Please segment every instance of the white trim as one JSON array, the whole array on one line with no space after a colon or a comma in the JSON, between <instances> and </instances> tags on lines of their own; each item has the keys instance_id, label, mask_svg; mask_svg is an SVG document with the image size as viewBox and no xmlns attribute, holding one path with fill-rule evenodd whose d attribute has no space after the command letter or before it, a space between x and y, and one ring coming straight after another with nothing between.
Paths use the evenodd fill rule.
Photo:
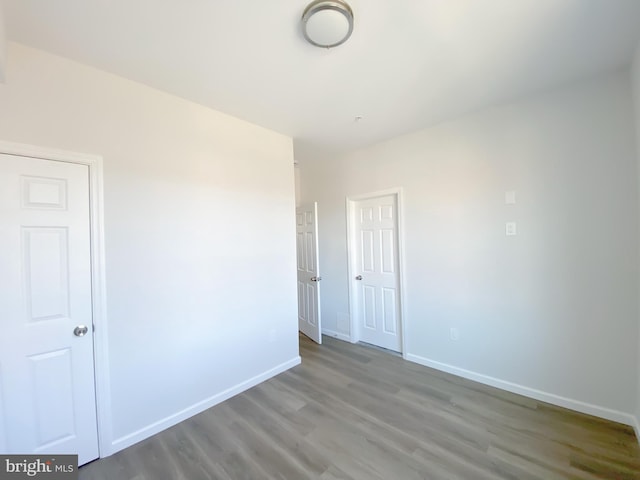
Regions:
<instances>
[{"instance_id":1,"label":"white trim","mask_svg":"<svg viewBox=\"0 0 640 480\"><path fill-rule=\"evenodd\" d=\"M322 334L331 337L347 342L351 342L351 338L349 335L335 331L327 329L322 329Z\"/></svg>"},{"instance_id":2,"label":"white trim","mask_svg":"<svg viewBox=\"0 0 640 480\"><path fill-rule=\"evenodd\" d=\"M349 322L349 337L348 341L351 343L357 343L358 339L355 327L356 327L355 312L354 297L355 293L352 279L355 277L355 269L351 252L351 245L353 245L355 241L354 236L355 233L352 224L352 207L353 201L351 197L346 197L345 202L346 221L347 233L347 260L348 282Z\"/></svg>"},{"instance_id":3,"label":"white trim","mask_svg":"<svg viewBox=\"0 0 640 480\"><path fill-rule=\"evenodd\" d=\"M111 446L112 433L111 429L112 421L109 368L107 327L104 237L103 176L103 159L99 156L10 142L0 141L0 153L4 154L86 165L89 171L90 210L92 283L92 303L93 323L95 327L93 338L94 346L94 360L99 456L106 457L113 453Z\"/></svg>"},{"instance_id":4,"label":"white trim","mask_svg":"<svg viewBox=\"0 0 640 480\"><path fill-rule=\"evenodd\" d=\"M636 430L636 435L639 430L637 420L633 415L619 411L546 392L492 377L412 354L407 354L406 359L412 362L484 384L541 401L583 413L599 417L631 426L634 426Z\"/></svg>"},{"instance_id":5,"label":"white trim","mask_svg":"<svg viewBox=\"0 0 640 480\"><path fill-rule=\"evenodd\" d=\"M633 415L633 426L638 443L640 443L640 421L637 415Z\"/></svg>"},{"instance_id":6,"label":"white trim","mask_svg":"<svg viewBox=\"0 0 640 480\"><path fill-rule=\"evenodd\" d=\"M287 370L301 363L301 357L298 356L290 360L262 373L195 404L155 422L132 433L114 440L111 446L114 453L135 444L202 412Z\"/></svg>"},{"instance_id":7,"label":"white trim","mask_svg":"<svg viewBox=\"0 0 640 480\"><path fill-rule=\"evenodd\" d=\"M355 245L354 230L352 223L354 210L353 208L356 201L365 200L390 195L395 196L397 213L397 219L396 223L398 242L397 241L399 270L398 281L398 287L400 291L400 327L402 356L406 359L407 346L406 317L406 295L405 256L404 252L405 248L403 192L402 187L398 187L362 194L346 196L347 244L348 293L349 297L350 329L349 342L356 343L360 340L358 326L356 322L357 317L355 313L353 279L355 275L355 261L351 246Z\"/></svg>"},{"instance_id":8,"label":"white trim","mask_svg":"<svg viewBox=\"0 0 640 480\"><path fill-rule=\"evenodd\" d=\"M79 153L56 149L11 142L0 141L0 153L5 154L28 157L82 164L94 166L98 163L102 164L102 157L97 155Z\"/></svg>"},{"instance_id":9,"label":"white trim","mask_svg":"<svg viewBox=\"0 0 640 480\"><path fill-rule=\"evenodd\" d=\"M401 333L402 357L406 360L407 352L407 340L408 338L406 316L407 308L407 298L404 292L406 291L405 254L405 244L404 215L404 209L403 192L402 188L398 188L396 196L397 220L397 234L399 270L400 305L401 321Z\"/></svg>"}]
</instances>

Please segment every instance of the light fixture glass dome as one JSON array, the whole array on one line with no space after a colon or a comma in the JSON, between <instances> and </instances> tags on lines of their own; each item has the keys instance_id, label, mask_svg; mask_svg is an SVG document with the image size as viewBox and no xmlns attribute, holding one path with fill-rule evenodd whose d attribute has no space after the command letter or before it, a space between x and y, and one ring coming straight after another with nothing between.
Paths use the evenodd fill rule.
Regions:
<instances>
[{"instance_id":1,"label":"light fixture glass dome","mask_svg":"<svg viewBox=\"0 0 640 480\"><path fill-rule=\"evenodd\" d=\"M316 46L328 48L337 46L345 42L350 36L353 30L353 13L349 5L345 2L341 0L335 0L331 1L323 0L315 0L307 6L302 16L302 27L305 38L312 44Z\"/></svg>"}]
</instances>

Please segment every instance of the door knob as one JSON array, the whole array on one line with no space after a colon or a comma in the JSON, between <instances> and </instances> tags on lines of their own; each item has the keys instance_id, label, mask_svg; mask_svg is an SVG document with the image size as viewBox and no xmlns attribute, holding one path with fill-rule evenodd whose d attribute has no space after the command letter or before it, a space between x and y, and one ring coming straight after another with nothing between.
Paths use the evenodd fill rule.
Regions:
<instances>
[{"instance_id":1,"label":"door knob","mask_svg":"<svg viewBox=\"0 0 640 480\"><path fill-rule=\"evenodd\" d=\"M314 282L317 282L322 280L322 277L318 276L319 277L314 276L313 278L312 276L310 280Z\"/></svg>"},{"instance_id":2,"label":"door knob","mask_svg":"<svg viewBox=\"0 0 640 480\"><path fill-rule=\"evenodd\" d=\"M75 327L73 332L75 336L81 337L85 335L88 331L88 327L84 325L80 325Z\"/></svg>"},{"instance_id":3,"label":"door knob","mask_svg":"<svg viewBox=\"0 0 640 480\"><path fill-rule=\"evenodd\" d=\"M361 280L363 279L362 275L358 275L354 278L357 280Z\"/></svg>"}]
</instances>

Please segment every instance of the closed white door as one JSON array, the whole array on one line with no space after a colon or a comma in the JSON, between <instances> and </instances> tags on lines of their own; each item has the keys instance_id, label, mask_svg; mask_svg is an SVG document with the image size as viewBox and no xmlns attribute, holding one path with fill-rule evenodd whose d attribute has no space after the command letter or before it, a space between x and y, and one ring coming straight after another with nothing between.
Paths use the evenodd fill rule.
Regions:
<instances>
[{"instance_id":1,"label":"closed white door","mask_svg":"<svg viewBox=\"0 0 640 480\"><path fill-rule=\"evenodd\" d=\"M88 166L0 154L0 453L43 454L78 454L80 465L98 457L98 447L94 374L91 286L89 186Z\"/></svg>"},{"instance_id":2,"label":"closed white door","mask_svg":"<svg viewBox=\"0 0 640 480\"><path fill-rule=\"evenodd\" d=\"M322 341L320 307L320 288L319 283L321 279L319 275L318 263L319 257L317 235L317 202L312 204L300 206L296 210L297 260L298 308L299 330L320 345Z\"/></svg>"},{"instance_id":3,"label":"closed white door","mask_svg":"<svg viewBox=\"0 0 640 480\"><path fill-rule=\"evenodd\" d=\"M356 318L357 338L362 341L398 352L402 349L400 313L398 241L397 195L386 195L379 197L355 201L351 209L354 236L352 240L354 261L353 277L354 311Z\"/></svg>"}]
</instances>

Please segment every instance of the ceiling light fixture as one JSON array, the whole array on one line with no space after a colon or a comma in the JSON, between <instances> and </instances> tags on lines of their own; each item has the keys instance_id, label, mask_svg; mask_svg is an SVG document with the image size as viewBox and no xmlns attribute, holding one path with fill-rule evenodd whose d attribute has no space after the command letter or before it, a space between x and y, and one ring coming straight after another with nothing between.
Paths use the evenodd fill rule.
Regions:
<instances>
[{"instance_id":1,"label":"ceiling light fixture","mask_svg":"<svg viewBox=\"0 0 640 480\"><path fill-rule=\"evenodd\" d=\"M302 28L304 36L310 43L316 46L326 48L330 48L343 44L351 35L353 30L354 20L352 8L345 1L339 0L328 1L326 0L314 0L305 9L302 16Z\"/></svg>"}]
</instances>

